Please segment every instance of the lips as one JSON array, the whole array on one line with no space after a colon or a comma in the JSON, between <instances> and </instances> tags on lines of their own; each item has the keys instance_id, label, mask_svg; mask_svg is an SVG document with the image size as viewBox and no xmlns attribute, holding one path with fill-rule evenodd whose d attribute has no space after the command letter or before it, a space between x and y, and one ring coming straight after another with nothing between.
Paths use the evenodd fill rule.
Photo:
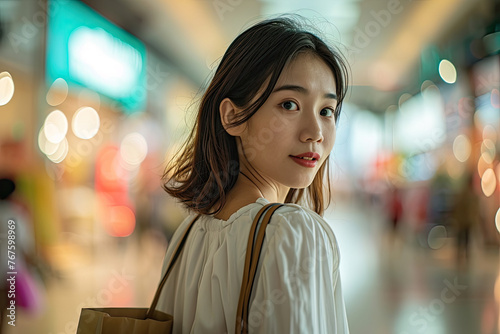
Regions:
<instances>
[{"instance_id":1,"label":"lips","mask_svg":"<svg viewBox=\"0 0 500 334\"><path fill-rule=\"evenodd\" d=\"M316 163L317 165L319 158L320 160L320 156L318 153L312 152L307 152L295 156L291 155L290 156L294 162L304 167L312 168L316 167Z\"/></svg>"},{"instance_id":2,"label":"lips","mask_svg":"<svg viewBox=\"0 0 500 334\"><path fill-rule=\"evenodd\" d=\"M291 157L302 158L308 158L306 159L302 159L305 160L312 161L316 160L316 161L320 159L320 155L318 153L314 152L306 152L298 155L291 155Z\"/></svg>"}]
</instances>

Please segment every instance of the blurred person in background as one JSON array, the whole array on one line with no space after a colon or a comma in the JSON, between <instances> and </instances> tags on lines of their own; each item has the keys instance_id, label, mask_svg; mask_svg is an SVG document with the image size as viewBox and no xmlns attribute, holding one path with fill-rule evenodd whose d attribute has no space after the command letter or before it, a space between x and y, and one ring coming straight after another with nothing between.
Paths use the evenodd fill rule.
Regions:
<instances>
[{"instance_id":1,"label":"blurred person in background","mask_svg":"<svg viewBox=\"0 0 500 334\"><path fill-rule=\"evenodd\" d=\"M391 226L391 230L393 234L397 234L398 225L402 217L403 213L403 207L401 195L401 192L396 185L390 185L388 192L388 207L389 219Z\"/></svg>"},{"instance_id":2,"label":"blurred person in background","mask_svg":"<svg viewBox=\"0 0 500 334\"><path fill-rule=\"evenodd\" d=\"M44 297L44 288L40 281L40 277L45 277L44 262L37 254L33 221L33 211L29 196L29 177L23 167L27 165L26 158L26 153L22 142L6 139L0 143L0 185L0 241L1 246L0 253L2 260L0 266L2 276L0 286L1 293L0 302L2 309L2 326L5 330L6 323L10 320L4 312L10 312L3 305L15 299L16 315L20 309L33 315L43 311ZM13 275L7 275L8 272L15 272L15 298L9 297L10 288L6 279ZM9 230L11 230L11 243L9 246Z\"/></svg>"},{"instance_id":3,"label":"blurred person in background","mask_svg":"<svg viewBox=\"0 0 500 334\"><path fill-rule=\"evenodd\" d=\"M14 195L16 188L14 181L8 178L0 178L0 237L2 249L0 251L2 262L0 266L2 276L0 284L0 302L1 310L0 333L2 333L7 323L14 319L8 317L11 312L7 307L11 307L11 300L14 301L14 314L18 314L20 309L33 313L41 311L42 297L39 285L35 280L32 274L32 269L35 265L35 255L34 238L31 227L29 211L22 201ZM10 281L6 280L11 277L15 275L14 286L14 291L10 287ZM9 240L14 241L9 244ZM9 230L13 231L9 234ZM10 274L13 271L14 275Z\"/></svg>"},{"instance_id":4,"label":"blurred person in background","mask_svg":"<svg viewBox=\"0 0 500 334\"><path fill-rule=\"evenodd\" d=\"M438 225L449 227L453 203L453 192L452 181L443 164L437 171L436 173L430 181L429 186L427 225L422 236L426 244L429 231L434 227Z\"/></svg>"},{"instance_id":5,"label":"blurred person in background","mask_svg":"<svg viewBox=\"0 0 500 334\"><path fill-rule=\"evenodd\" d=\"M454 232L456 240L456 260L458 267L466 264L470 254L469 255L470 234L474 226L480 218L479 201L473 186L474 177L473 173L468 172L464 179L464 181L457 193L454 202L452 213L452 219Z\"/></svg>"},{"instance_id":6,"label":"blurred person in background","mask_svg":"<svg viewBox=\"0 0 500 334\"><path fill-rule=\"evenodd\" d=\"M201 101L198 117L188 141L166 170L165 190L182 202L191 213L176 231L167 250L164 264L169 263L179 239L190 223L199 215L187 238L183 251L164 287L159 303L159 309L175 316L173 333L221 333L234 331L249 231L257 211L270 202L291 203L276 210L267 228L249 308L249 321L250 333L330 333L344 334L349 332L339 273L339 249L333 232L322 216L325 209L323 178L335 140L336 124L347 87L347 68L340 55L315 35L305 30L298 20L283 17L260 22L239 35L230 45ZM307 198L312 210L298 204Z\"/></svg>"}]
</instances>

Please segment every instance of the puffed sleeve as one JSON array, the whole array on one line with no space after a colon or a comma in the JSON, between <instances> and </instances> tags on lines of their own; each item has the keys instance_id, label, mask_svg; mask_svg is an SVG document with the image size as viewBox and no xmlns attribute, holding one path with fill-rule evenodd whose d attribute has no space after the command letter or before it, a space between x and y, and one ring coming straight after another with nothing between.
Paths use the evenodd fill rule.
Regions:
<instances>
[{"instance_id":1,"label":"puffed sleeve","mask_svg":"<svg viewBox=\"0 0 500 334\"><path fill-rule=\"evenodd\" d=\"M250 333L318 333L341 334L349 333L341 287L339 271L339 253L337 243L332 230L322 217L311 211L297 206L280 213L280 209L274 214L266 232L266 237L261 254L259 268L256 274L250 305L248 327Z\"/></svg>"}]
</instances>

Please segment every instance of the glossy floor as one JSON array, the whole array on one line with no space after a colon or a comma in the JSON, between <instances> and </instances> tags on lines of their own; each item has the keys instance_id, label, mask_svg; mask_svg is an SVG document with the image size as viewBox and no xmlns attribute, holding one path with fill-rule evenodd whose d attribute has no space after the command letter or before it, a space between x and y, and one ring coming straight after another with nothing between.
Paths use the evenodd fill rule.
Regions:
<instances>
[{"instance_id":1,"label":"glossy floor","mask_svg":"<svg viewBox=\"0 0 500 334\"><path fill-rule=\"evenodd\" d=\"M425 249L408 233L395 237L390 234L382 215L377 209L355 200L345 200L331 206L324 216L334 229L341 251L341 275L351 334L411 334L415 333L438 334L488 334L499 333L499 317L500 287L498 249L486 250L480 247L476 237L473 241L468 263L456 264L453 243L448 239L441 239L442 246L437 249ZM165 245L158 238L147 236L131 243L103 244L89 252L81 252L83 241L75 237L55 251L60 255L62 278L48 282L43 301L43 309L31 314L21 310L17 310L16 327L7 326L6 333L49 333L54 334L75 333L80 309L84 307L107 305L147 306L157 283Z\"/></svg>"}]
</instances>

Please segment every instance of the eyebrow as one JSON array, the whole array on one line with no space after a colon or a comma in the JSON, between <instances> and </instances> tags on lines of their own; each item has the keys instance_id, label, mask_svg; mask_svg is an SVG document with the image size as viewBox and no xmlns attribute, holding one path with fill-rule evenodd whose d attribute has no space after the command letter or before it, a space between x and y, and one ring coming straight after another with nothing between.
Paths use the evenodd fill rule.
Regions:
<instances>
[{"instance_id":1,"label":"eyebrow","mask_svg":"<svg viewBox=\"0 0 500 334\"><path fill-rule=\"evenodd\" d=\"M289 90L296 91L303 94L307 94L309 93L308 89L305 88L301 86L295 85L283 85L273 90L273 93L276 92L285 90ZM324 96L326 98L333 99L337 100L338 99L336 94L334 93L325 93Z\"/></svg>"}]
</instances>

